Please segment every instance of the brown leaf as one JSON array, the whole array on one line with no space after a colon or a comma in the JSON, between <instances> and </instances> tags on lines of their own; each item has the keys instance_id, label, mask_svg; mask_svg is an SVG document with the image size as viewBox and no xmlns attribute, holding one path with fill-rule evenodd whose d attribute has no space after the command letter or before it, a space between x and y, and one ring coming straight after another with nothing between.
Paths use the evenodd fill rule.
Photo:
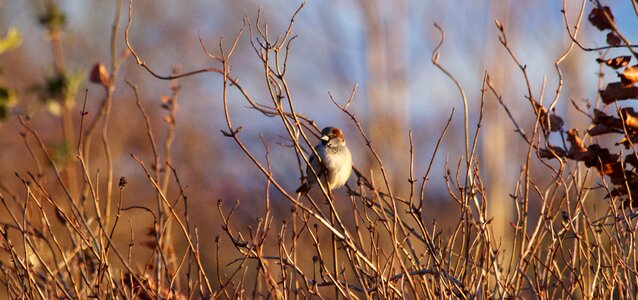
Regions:
<instances>
[{"instance_id":1,"label":"brown leaf","mask_svg":"<svg viewBox=\"0 0 638 300\"><path fill-rule=\"evenodd\" d=\"M587 167L597 167L600 172L600 167L605 165L609 163L614 163L619 161L619 155L610 153L609 149L603 148L597 144L593 144L587 147L587 151L591 157L591 159L584 162Z\"/></svg>"},{"instance_id":2,"label":"brown leaf","mask_svg":"<svg viewBox=\"0 0 638 300\"><path fill-rule=\"evenodd\" d=\"M626 198L624 202L625 207L630 207L634 210L637 206L638 208L638 201L635 200L638 199L636 193L632 191L632 197L630 198ZM634 201L629 201L632 200Z\"/></svg>"},{"instance_id":3,"label":"brown leaf","mask_svg":"<svg viewBox=\"0 0 638 300\"><path fill-rule=\"evenodd\" d=\"M625 206L626 207L630 207L635 209L638 205L638 200L637 202L638 196L638 186L634 185L630 186L631 193L631 197L626 197L623 202ZM628 193L624 187L624 194L628 196ZM614 196L616 195L611 194Z\"/></svg>"},{"instance_id":4,"label":"brown leaf","mask_svg":"<svg viewBox=\"0 0 638 300\"><path fill-rule=\"evenodd\" d=\"M553 131L557 131L561 130L564 124L564 122L562 118L556 114L551 114L550 117L550 130Z\"/></svg>"},{"instance_id":5,"label":"brown leaf","mask_svg":"<svg viewBox=\"0 0 638 300\"><path fill-rule=\"evenodd\" d=\"M605 89L600 91L601 98L605 104L609 104L615 101L619 100L623 100L635 98L638 98L638 87L633 86L629 87L625 87L621 82L608 83Z\"/></svg>"},{"instance_id":6,"label":"brown leaf","mask_svg":"<svg viewBox=\"0 0 638 300\"><path fill-rule=\"evenodd\" d=\"M638 113L635 112L633 108L629 107L620 110L620 113L623 119L626 126L630 128L627 129L638 129Z\"/></svg>"},{"instance_id":7,"label":"brown leaf","mask_svg":"<svg viewBox=\"0 0 638 300\"><path fill-rule=\"evenodd\" d=\"M541 125L543 129L548 130L554 132L561 130L564 124L563 118L554 113L550 114L549 119L549 125L547 118L547 110L544 106L540 104L535 101L532 101L535 110L537 114L540 114L540 119Z\"/></svg>"},{"instance_id":8,"label":"brown leaf","mask_svg":"<svg viewBox=\"0 0 638 300\"><path fill-rule=\"evenodd\" d=\"M581 161L586 162L591 161L593 158L589 152L585 151L580 152L578 151L574 151L569 153L568 152L568 157L573 160L577 161Z\"/></svg>"},{"instance_id":9,"label":"brown leaf","mask_svg":"<svg viewBox=\"0 0 638 300\"><path fill-rule=\"evenodd\" d=\"M567 154L568 157L574 160L581 161L586 161L592 158L587 149L578 135L578 131L574 128L567 131L567 136L568 134L567 140L570 144L569 150Z\"/></svg>"},{"instance_id":10,"label":"brown leaf","mask_svg":"<svg viewBox=\"0 0 638 300\"><path fill-rule=\"evenodd\" d=\"M616 133L619 131L615 129L606 125L600 124L599 124L592 127L587 131L590 136L596 136L605 134L610 133Z\"/></svg>"},{"instance_id":11,"label":"brown leaf","mask_svg":"<svg viewBox=\"0 0 638 300\"><path fill-rule=\"evenodd\" d=\"M109 83L109 75L107 70L105 66L99 63L94 65L90 73L90 82L100 84L105 88L107 88Z\"/></svg>"},{"instance_id":12,"label":"brown leaf","mask_svg":"<svg viewBox=\"0 0 638 300\"><path fill-rule=\"evenodd\" d=\"M627 136L625 136L615 145L621 145L621 144L627 149L631 148L631 146L637 143L638 143L638 135L634 134L631 134L628 139Z\"/></svg>"},{"instance_id":13,"label":"brown leaf","mask_svg":"<svg viewBox=\"0 0 638 300\"><path fill-rule=\"evenodd\" d=\"M594 108L592 123L593 125L602 124L607 125L606 122L609 119L613 117L608 116L605 112L596 108Z\"/></svg>"},{"instance_id":14,"label":"brown leaf","mask_svg":"<svg viewBox=\"0 0 638 300\"><path fill-rule=\"evenodd\" d=\"M613 24L614 18L608 5L603 7L596 7L592 9L588 17L589 21L593 25L601 31L608 29L613 29Z\"/></svg>"},{"instance_id":15,"label":"brown leaf","mask_svg":"<svg viewBox=\"0 0 638 300\"><path fill-rule=\"evenodd\" d=\"M638 157L633 153L625 156L625 163L627 163L633 166L634 168L638 168Z\"/></svg>"},{"instance_id":16,"label":"brown leaf","mask_svg":"<svg viewBox=\"0 0 638 300\"><path fill-rule=\"evenodd\" d=\"M577 129L573 128L567 131L568 138L567 136L567 141L570 142L571 146L570 148L570 152L572 152L572 149L575 149L579 151L586 151L586 148L585 148L583 143L579 136L578 131Z\"/></svg>"},{"instance_id":17,"label":"brown leaf","mask_svg":"<svg viewBox=\"0 0 638 300\"><path fill-rule=\"evenodd\" d=\"M631 56L619 56L607 60L599 58L595 60L599 63L604 63L608 66L614 69L619 69L619 68L627 66L628 64L631 60Z\"/></svg>"},{"instance_id":18,"label":"brown leaf","mask_svg":"<svg viewBox=\"0 0 638 300\"><path fill-rule=\"evenodd\" d=\"M623 181L624 181L624 169L623 165L619 162L610 162L597 167L598 170L600 175L608 175L612 180L612 182L619 179Z\"/></svg>"},{"instance_id":19,"label":"brown leaf","mask_svg":"<svg viewBox=\"0 0 638 300\"><path fill-rule=\"evenodd\" d=\"M631 129L638 125L638 114L634 112L633 108L624 108L619 111L623 119L618 118L605 114L604 112L594 108L594 117L591 124L595 125L589 129L588 132L590 136L595 136L610 133L623 133L626 126L631 127L628 129ZM625 123L622 123L624 119Z\"/></svg>"},{"instance_id":20,"label":"brown leaf","mask_svg":"<svg viewBox=\"0 0 638 300\"><path fill-rule=\"evenodd\" d=\"M626 67L624 71L618 75L621 79L621 83L625 86L630 86L637 82L638 82L638 65L633 65L635 66Z\"/></svg>"},{"instance_id":21,"label":"brown leaf","mask_svg":"<svg viewBox=\"0 0 638 300\"><path fill-rule=\"evenodd\" d=\"M541 158L550 159L558 158L567 156L567 154L565 150L559 147L550 145L549 148L541 148L538 153Z\"/></svg>"},{"instance_id":22,"label":"brown leaf","mask_svg":"<svg viewBox=\"0 0 638 300\"><path fill-rule=\"evenodd\" d=\"M612 116L607 115L606 113L600 110L596 109L594 109L594 118L591 122L596 125L599 124L604 125L608 127L618 129L622 129L623 125L621 120Z\"/></svg>"},{"instance_id":23,"label":"brown leaf","mask_svg":"<svg viewBox=\"0 0 638 300\"><path fill-rule=\"evenodd\" d=\"M620 38L613 32L609 32L606 37L606 41L608 45L613 46L617 46L621 44L622 42Z\"/></svg>"},{"instance_id":24,"label":"brown leaf","mask_svg":"<svg viewBox=\"0 0 638 300\"><path fill-rule=\"evenodd\" d=\"M608 195L605 196L606 199L608 199L611 197L623 197L623 196L628 194L625 187L620 186L622 187L616 188L611 190ZM626 202L625 204L627 204Z\"/></svg>"},{"instance_id":25,"label":"brown leaf","mask_svg":"<svg viewBox=\"0 0 638 300\"><path fill-rule=\"evenodd\" d=\"M616 172L608 174L608 175L611 179L612 184L619 186L624 186L629 183L631 190L632 188L632 194L633 194L637 191L633 191L633 188L636 187L636 173L634 172L625 170L621 168L618 168Z\"/></svg>"}]
</instances>

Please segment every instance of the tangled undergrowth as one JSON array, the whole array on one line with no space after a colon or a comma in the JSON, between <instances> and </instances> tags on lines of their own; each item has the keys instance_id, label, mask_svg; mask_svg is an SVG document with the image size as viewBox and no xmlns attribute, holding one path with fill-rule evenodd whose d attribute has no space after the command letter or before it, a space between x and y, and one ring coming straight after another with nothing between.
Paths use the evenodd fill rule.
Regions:
<instances>
[{"instance_id":1,"label":"tangled undergrowth","mask_svg":"<svg viewBox=\"0 0 638 300\"><path fill-rule=\"evenodd\" d=\"M254 24L245 16L243 27L230 43L219 42L216 52L208 49L203 39L200 46L217 66L184 73L177 69L170 75L160 75L136 52L128 37L134 19L133 0L129 4L128 24L124 30L127 52L118 56L119 18L122 4L120 0L112 31L111 68L97 63L90 74L90 81L105 92L98 114L86 111L87 92L81 105L75 105L77 79L66 72L62 63L56 63L55 75L37 90L48 107L59 110L65 142L54 150L44 141L30 116L19 116L26 156L33 168L25 173L15 172L20 187L4 188L0 196L3 205L1 279L9 298L129 299L268 298L441 298L631 298L638 293L635 208L638 204L638 156L633 143L638 140L638 113L628 103L638 99L638 65L629 66L638 55L616 25L611 9L595 1L591 4L584 1L576 24L571 24L562 10L570 44L555 62L559 85L551 100L544 99L545 91L533 92L524 61L512 50L505 25L496 21L501 43L519 69L534 122L526 125L515 118L486 71L480 99L468 99L460 82L443 66L445 31L436 25L442 39L432 54L432 63L457 85L463 109L465 155L455 165L446 164L445 185L458 211L454 226L444 228L435 222L428 223L422 215L428 204L425 195L434 161L444 159L439 148L453 120L454 112L443 125L425 175L414 175L414 149L411 132L405 133L410 142L406 195L401 195L393 188L383 160L357 116L350 109L357 87L345 101L330 97L336 111L347 116L362 139L380 174L355 168L356 184L347 186L346 210L335 206L335 196L322 185L318 192L303 197L292 194L272 172L269 143L263 142L266 157L259 157L248 148L240 126L233 121L228 102L241 100L229 95L231 90L263 117L276 118L296 155L300 173L305 167L320 128L295 103L287 78L288 58L295 38L293 28L303 3L292 17L287 29L274 37L258 14ZM264 199L249 199L266 211L249 223L235 215L240 202L231 207L217 202L222 225L214 234L200 229L189 218L189 199L178 169L171 162L180 80L205 72L219 74L226 127L220 132L236 145L266 180ZM496 237L487 208L490 204L477 155L484 104L489 96L498 101L528 150L510 198L517 214L511 222L511 240ZM618 69L620 81L601 85L596 101L582 108L574 101L572 107L592 119L588 128L566 130L566 123L556 112L563 86L561 63L574 51L598 52L601 73ZM114 90L129 87L135 94L139 118L144 121L152 159L131 155L145 178L116 178L109 131ZM165 137L159 139L134 82L125 87L116 86L119 67L128 58L159 80L168 80L172 94L162 99ZM233 55L241 38L248 38L262 69L263 83L268 87L269 105L254 97L232 73ZM586 9L590 4L589 23L607 33L607 47L585 48L577 38ZM40 20L49 32L53 49L62 48L59 36L66 19L54 4ZM127 188L131 180L142 182L153 191L154 205L128 205ZM285 220L272 217L271 194L293 207ZM3 89L2 117L14 101L8 88ZM215 240L213 252L201 251L201 242ZM627 56L606 57L611 49L626 49ZM106 168L92 165L95 155L105 156ZM531 168L539 168L552 179L535 178ZM146 252L147 261L134 261L135 252ZM618 142L607 146L601 136L610 136ZM147 231L143 237L133 235L141 227ZM73 122L73 113L82 115L79 122ZM603 214L593 213L592 201Z\"/></svg>"}]
</instances>

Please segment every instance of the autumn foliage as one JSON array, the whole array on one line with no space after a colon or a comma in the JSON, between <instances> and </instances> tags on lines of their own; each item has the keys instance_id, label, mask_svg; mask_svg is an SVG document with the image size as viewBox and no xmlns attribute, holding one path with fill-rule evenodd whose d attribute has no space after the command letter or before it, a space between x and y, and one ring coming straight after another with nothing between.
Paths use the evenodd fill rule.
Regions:
<instances>
[{"instance_id":1,"label":"autumn foliage","mask_svg":"<svg viewBox=\"0 0 638 300\"><path fill-rule=\"evenodd\" d=\"M587 167L596 169L600 176L607 176L613 185L608 190L608 197L621 197L625 199L627 204L632 207L638 207L638 201L634 201L634 192L638 190L638 160L633 145L638 139L638 115L632 107L619 108L617 101L628 100L634 100L638 98L638 89L635 85L638 81L638 65L629 66L633 55L628 55L609 58L599 58L595 61L615 70L625 68L618 75L620 81L608 83L604 89L600 91L600 96L604 105L601 109L595 108L591 117L591 126L587 130L587 134L591 137L596 137L604 135L612 135L619 138L615 145L622 145L632 152L623 156L593 141L586 146L579 134L578 130L574 128L567 131L567 140L570 144L568 148L552 145L542 150L542 157L549 158L566 158L583 163ZM609 34L616 36L614 17L609 7L594 7L589 14L589 22L601 31L610 30ZM540 110L540 119L561 120L558 116L545 117L546 111ZM615 40L610 42L608 37L607 42L611 47L620 45ZM558 125L549 129L553 131L560 130L556 126L562 127L562 121L557 121ZM606 113L607 106L611 106L612 111L617 112L611 115ZM632 46L628 46L629 51L633 54ZM543 125L546 130L548 125Z\"/></svg>"}]
</instances>

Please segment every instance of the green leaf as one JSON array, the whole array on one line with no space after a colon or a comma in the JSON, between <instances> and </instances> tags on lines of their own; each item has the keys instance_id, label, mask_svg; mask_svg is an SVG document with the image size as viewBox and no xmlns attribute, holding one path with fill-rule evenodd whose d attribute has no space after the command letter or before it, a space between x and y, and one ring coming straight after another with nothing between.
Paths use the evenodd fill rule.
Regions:
<instances>
[{"instance_id":1,"label":"green leaf","mask_svg":"<svg viewBox=\"0 0 638 300\"><path fill-rule=\"evenodd\" d=\"M46 108L52 115L59 116L61 115L61 110L62 110L61 106L59 102L53 99L49 99L45 102L45 106Z\"/></svg>"},{"instance_id":2,"label":"green leaf","mask_svg":"<svg viewBox=\"0 0 638 300\"><path fill-rule=\"evenodd\" d=\"M8 117L9 113L9 109L8 108L4 106L0 106L0 121L5 121Z\"/></svg>"},{"instance_id":3,"label":"green leaf","mask_svg":"<svg viewBox=\"0 0 638 300\"><path fill-rule=\"evenodd\" d=\"M54 31L62 29L66 23L66 17L62 10L61 10L57 4L52 3L52 4L47 5L45 13L39 17L39 21L41 25L45 27L50 31Z\"/></svg>"},{"instance_id":4,"label":"green leaf","mask_svg":"<svg viewBox=\"0 0 638 300\"><path fill-rule=\"evenodd\" d=\"M6 87L0 86L0 121L4 121L8 117L11 106L12 108L17 102L17 97L14 91Z\"/></svg>"},{"instance_id":5,"label":"green leaf","mask_svg":"<svg viewBox=\"0 0 638 300\"><path fill-rule=\"evenodd\" d=\"M68 76L68 80L67 93L65 98L63 102L67 106L72 108L75 104L76 96L79 89L82 83L86 77L85 73L81 72L74 72Z\"/></svg>"},{"instance_id":6,"label":"green leaf","mask_svg":"<svg viewBox=\"0 0 638 300\"><path fill-rule=\"evenodd\" d=\"M45 108L54 115L59 115L64 107L72 108L75 104L75 98L78 90L85 77L82 71L70 74L66 73L62 73L49 77L45 78L46 82L41 85L39 84L31 87L29 91L39 94L39 97L42 104L37 106L38 110L43 107Z\"/></svg>"},{"instance_id":7,"label":"green leaf","mask_svg":"<svg viewBox=\"0 0 638 300\"><path fill-rule=\"evenodd\" d=\"M64 165L69 162L72 158L72 149L70 144L68 141L64 141L53 145L52 150L53 150L52 157L54 162L59 165Z\"/></svg>"},{"instance_id":8,"label":"green leaf","mask_svg":"<svg viewBox=\"0 0 638 300\"><path fill-rule=\"evenodd\" d=\"M5 37L1 38L0 41L0 54L1 54L7 51L17 48L21 45L22 41L22 36L20 32L14 27L10 27Z\"/></svg>"},{"instance_id":9,"label":"green leaf","mask_svg":"<svg viewBox=\"0 0 638 300\"><path fill-rule=\"evenodd\" d=\"M10 107L14 106L17 102L17 97L14 90L8 88L3 86L0 86L0 105L2 106L6 106Z\"/></svg>"}]
</instances>

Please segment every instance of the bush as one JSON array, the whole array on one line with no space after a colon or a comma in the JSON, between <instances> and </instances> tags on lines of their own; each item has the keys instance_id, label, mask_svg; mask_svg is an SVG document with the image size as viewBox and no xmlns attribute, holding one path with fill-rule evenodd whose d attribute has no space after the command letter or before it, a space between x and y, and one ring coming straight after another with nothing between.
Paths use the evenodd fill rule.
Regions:
<instances>
[{"instance_id":1,"label":"bush","mask_svg":"<svg viewBox=\"0 0 638 300\"><path fill-rule=\"evenodd\" d=\"M495 22L501 44L519 69L528 93L526 97L533 120L530 133L514 116L487 72L484 76L477 116L471 109L462 85L441 61L445 30L435 23L441 40L432 54L432 63L457 86L463 106L464 134L462 140L464 156L452 167L445 158L445 185L457 219L429 222L424 215L431 205L425 195L433 164L443 160L440 145L446 137L455 112L442 127L425 174L416 178L412 132L402 133L408 136L409 170L403 173L390 172L374 140L350 107L357 91L356 84L347 100L330 96L335 110L347 117L365 144L365 155L372 157L372 168L353 168L357 184L346 185L346 198L322 185L307 195L292 194L285 180L275 175L271 161L271 142L262 139L264 157L260 157L248 144L255 144L232 119L244 111L231 111L229 95L235 93L264 118L275 118L300 171L305 170L320 131L314 120L300 112L287 79L294 24L304 4L294 13L286 30L274 38L258 12L254 25L248 17L231 43L220 39L217 51L210 51L201 40L203 50L217 66L183 73L177 66L169 76L158 73L137 53L128 36L133 20L133 3L129 3L129 18L124 33L127 52L117 56L117 43L111 43L111 67L97 63L88 75L91 82L105 93L97 114L87 111L88 90L79 109L75 104L78 78L67 71L60 55L54 57L54 73L46 83L33 89L45 106L60 114L63 138L55 144L43 139L29 115L18 116L30 171L14 173L21 184L18 191L6 186L0 196L7 219L2 221L2 280L9 298L135 298L150 299L310 297L383 298L509 298L526 297L549 298L632 298L636 293L636 201L638 157L632 143L638 139L638 115L632 107L619 105L637 98L638 66L629 66L635 46L630 44L617 27L611 9L596 2L588 17L591 24L607 34L608 47L586 48L577 39L583 14L574 28L562 9L570 45L555 63L559 85L550 104L533 94L526 67L508 42L505 25ZM226 126L220 133L237 146L256 172L265 179L263 193L242 201L264 207L260 216L238 217L239 200L230 208L222 199L217 202L220 227L202 230L190 220L188 189L172 159L181 79L204 73L214 73L221 77L221 99ZM127 81L136 101L137 119L147 137L144 146L152 149L151 160L131 154L144 178L117 178L117 157L112 156L113 139L124 139L111 133L113 102L119 68L129 54L141 68L159 80L168 80L171 94L162 98L164 138L156 138L155 113L147 111L135 84ZM485 98L494 97L502 107L527 150L510 203L516 213L508 228L496 228L489 212L488 182L476 149L481 138ZM607 84L592 107L573 106L592 120L583 137L576 128L565 130L567 122L555 112L562 90L561 62L573 51L600 51L599 65L619 70L620 81ZM270 104L259 102L233 73L232 64L240 40L247 36L261 66ZM61 9L52 4L40 20L48 32L55 53L61 55L60 33L67 21ZM129 189L138 189L156 202L139 204L127 197ZM625 48L629 55L607 58L608 50ZM615 146L607 146L600 136L622 137ZM120 0L111 39L118 40ZM290 212L275 211L273 202L285 203ZM202 251L202 243L213 243L213 252ZM591 205L603 207L604 215L598 217ZM11 104L1 107L6 112L16 103L12 94ZM80 119L72 117L79 110Z\"/></svg>"}]
</instances>

